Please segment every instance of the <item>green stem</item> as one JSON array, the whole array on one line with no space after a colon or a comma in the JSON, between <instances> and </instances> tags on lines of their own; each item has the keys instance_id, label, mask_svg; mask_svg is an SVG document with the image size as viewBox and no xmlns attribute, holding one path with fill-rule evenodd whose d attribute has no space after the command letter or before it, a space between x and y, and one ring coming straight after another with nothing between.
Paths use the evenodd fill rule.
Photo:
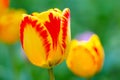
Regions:
<instances>
[{"instance_id":1,"label":"green stem","mask_svg":"<svg viewBox=\"0 0 120 80\"><path fill-rule=\"evenodd\" d=\"M50 75L50 80L55 80L53 70L53 68L49 68L51 69L48 69L49 77Z\"/></svg>"}]
</instances>

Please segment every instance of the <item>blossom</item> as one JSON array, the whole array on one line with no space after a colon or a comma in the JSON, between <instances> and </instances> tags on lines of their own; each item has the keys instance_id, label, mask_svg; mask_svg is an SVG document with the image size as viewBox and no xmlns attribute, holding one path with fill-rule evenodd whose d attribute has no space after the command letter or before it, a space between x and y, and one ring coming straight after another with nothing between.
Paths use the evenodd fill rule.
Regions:
<instances>
[{"instance_id":1,"label":"blossom","mask_svg":"<svg viewBox=\"0 0 120 80\"><path fill-rule=\"evenodd\" d=\"M50 9L50 10L39 13L35 12L30 15L24 15L24 18L21 23L20 28L20 37L21 43L25 53L28 58L30 62L37 66L45 68L50 68L58 64L64 60L68 50L68 48L70 41L70 10L67 8L63 10L63 12L56 8L54 9Z\"/></svg>"},{"instance_id":2,"label":"blossom","mask_svg":"<svg viewBox=\"0 0 120 80\"><path fill-rule=\"evenodd\" d=\"M104 51L99 39L99 37L95 34L90 35L92 36L88 36L88 34L86 38L82 36L82 38L78 38L81 40L80 41L76 40L72 40L71 42L71 46L70 49L69 54L66 61L67 63L68 68L75 74L81 77L90 77L94 75L95 75L95 73L99 72L101 69L103 65L104 59ZM82 40L80 39L84 38L84 40Z\"/></svg>"},{"instance_id":3,"label":"blossom","mask_svg":"<svg viewBox=\"0 0 120 80\"><path fill-rule=\"evenodd\" d=\"M0 0L0 14L7 10L9 6L9 0Z\"/></svg>"},{"instance_id":4,"label":"blossom","mask_svg":"<svg viewBox=\"0 0 120 80\"><path fill-rule=\"evenodd\" d=\"M5 12L3 12L5 13L0 16L0 40L6 43L11 43L9 44L16 42L19 38L19 28L20 22L22 19L22 14L26 12L23 10L18 10L10 9L8 10Z\"/></svg>"}]
</instances>

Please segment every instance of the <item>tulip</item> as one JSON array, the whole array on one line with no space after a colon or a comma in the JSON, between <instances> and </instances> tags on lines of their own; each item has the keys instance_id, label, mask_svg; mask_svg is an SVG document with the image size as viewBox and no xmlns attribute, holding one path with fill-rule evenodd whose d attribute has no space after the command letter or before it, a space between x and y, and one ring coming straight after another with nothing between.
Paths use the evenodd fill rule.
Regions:
<instances>
[{"instance_id":1,"label":"tulip","mask_svg":"<svg viewBox=\"0 0 120 80\"><path fill-rule=\"evenodd\" d=\"M35 12L30 15L25 14L20 26L20 38L22 46L27 57L30 62L35 65L44 68L50 68L60 63L64 60L66 56L68 51L68 47L70 42L70 10L67 8L63 10L63 12L56 8L54 9L50 9L50 10L39 13Z\"/></svg>"},{"instance_id":2,"label":"tulip","mask_svg":"<svg viewBox=\"0 0 120 80\"><path fill-rule=\"evenodd\" d=\"M96 74L96 73L100 71L103 65L104 59L104 51L99 39L99 38L96 34L92 34L88 39L84 37L86 39L84 40L79 40L81 41L76 40L72 40L71 43L70 51L69 52L66 62L68 67L72 72L78 76L82 77L89 78Z\"/></svg>"},{"instance_id":3,"label":"tulip","mask_svg":"<svg viewBox=\"0 0 120 80\"><path fill-rule=\"evenodd\" d=\"M0 14L7 10L9 6L9 0L0 0Z\"/></svg>"},{"instance_id":4,"label":"tulip","mask_svg":"<svg viewBox=\"0 0 120 80\"><path fill-rule=\"evenodd\" d=\"M51 9L47 11L39 13L36 12L31 14L32 15L24 15L24 17L21 23L20 28L20 38L22 46L27 57L30 62L35 65L44 68L48 68L49 73L50 77L50 80L54 80L54 77L52 67L60 63L64 60L67 55L68 49L70 48L68 48L70 41L70 10L67 8L63 10L63 12L56 8L55 9Z\"/></svg>"},{"instance_id":5,"label":"tulip","mask_svg":"<svg viewBox=\"0 0 120 80\"><path fill-rule=\"evenodd\" d=\"M3 13L5 14L0 15L0 41L10 44L14 43L19 40L19 26L22 19L22 14L26 12L23 10L18 10L10 9L5 12Z\"/></svg>"}]
</instances>

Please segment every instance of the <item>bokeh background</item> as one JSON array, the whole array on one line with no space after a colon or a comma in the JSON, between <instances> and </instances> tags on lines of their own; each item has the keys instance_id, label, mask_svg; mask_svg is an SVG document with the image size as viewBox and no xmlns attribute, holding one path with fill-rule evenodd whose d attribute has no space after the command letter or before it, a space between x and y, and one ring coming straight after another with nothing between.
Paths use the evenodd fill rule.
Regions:
<instances>
[{"instance_id":1,"label":"bokeh background","mask_svg":"<svg viewBox=\"0 0 120 80\"><path fill-rule=\"evenodd\" d=\"M62 10L67 7L70 8L71 12L71 31L72 39L75 38L76 35L81 34L84 32L89 31L96 33L98 36L99 34L100 39L105 51L105 60L103 68L100 73L96 74L92 79L93 80L120 80L120 0L10 0L10 3L9 8L19 9L23 9L29 14L33 12L41 12L49 9L50 8L58 8ZM37 67L33 65L28 61L23 53L19 40L17 42L12 44L8 44L3 41L0 41L0 80L49 80L49 78L47 70L42 68ZM75 75L66 67L66 63L64 61L63 63L58 65L54 68L54 72L56 79L57 80L86 80L83 78L81 78Z\"/></svg>"}]
</instances>

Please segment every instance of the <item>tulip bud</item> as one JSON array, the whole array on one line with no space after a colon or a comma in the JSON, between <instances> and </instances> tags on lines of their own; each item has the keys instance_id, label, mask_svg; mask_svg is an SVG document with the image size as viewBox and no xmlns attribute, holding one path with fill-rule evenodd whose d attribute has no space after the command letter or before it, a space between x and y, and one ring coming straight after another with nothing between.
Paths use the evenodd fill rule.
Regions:
<instances>
[{"instance_id":1,"label":"tulip bud","mask_svg":"<svg viewBox=\"0 0 120 80\"><path fill-rule=\"evenodd\" d=\"M56 9L50 9L50 10L39 13L36 12L31 14L32 15L25 15L24 18L21 23L20 30L20 35L21 43L26 55L30 61L32 63L37 66L39 66L45 68L49 68L54 66L58 64L64 60L67 53L68 48L70 41L70 10L67 8L63 10L63 12L58 9L54 8Z\"/></svg>"},{"instance_id":2,"label":"tulip bud","mask_svg":"<svg viewBox=\"0 0 120 80\"><path fill-rule=\"evenodd\" d=\"M69 54L67 58L67 65L70 70L77 75L81 77L90 77L94 75L95 75L95 73L99 72L101 69L103 65L104 57L104 51L99 39L97 35L96 34L92 34L88 40L82 40L80 41L76 40L72 40L70 49Z\"/></svg>"}]
</instances>

